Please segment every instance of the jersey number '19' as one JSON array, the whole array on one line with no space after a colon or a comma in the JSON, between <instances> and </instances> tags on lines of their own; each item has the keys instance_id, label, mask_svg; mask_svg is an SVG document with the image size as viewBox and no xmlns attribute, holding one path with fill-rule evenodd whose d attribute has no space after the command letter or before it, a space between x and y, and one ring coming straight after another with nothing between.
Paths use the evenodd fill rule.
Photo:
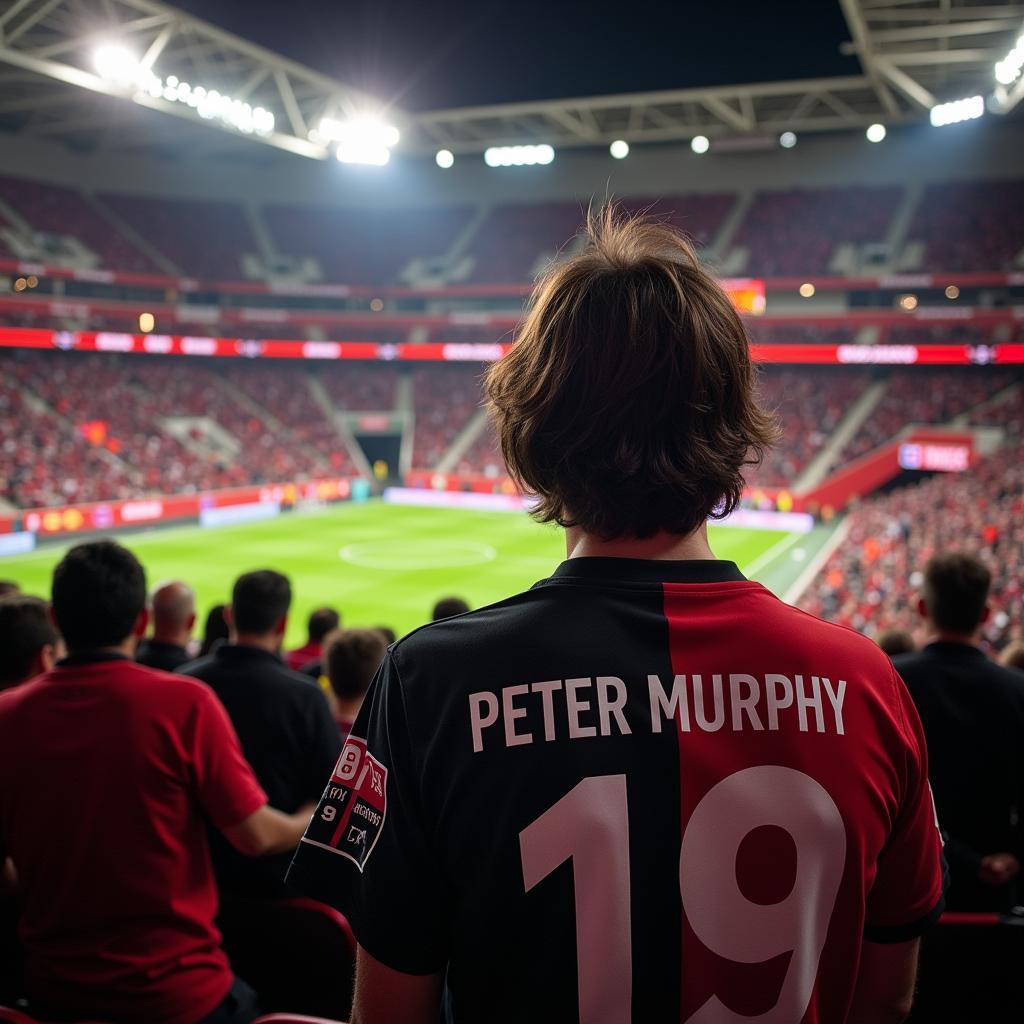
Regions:
<instances>
[{"instance_id":1,"label":"jersey number '19'","mask_svg":"<svg viewBox=\"0 0 1024 1024\"><path fill-rule=\"evenodd\" d=\"M793 952L776 1004L757 1017L735 1014L714 995L686 1020L691 1024L799 1024L808 1006L845 864L846 832L840 812L827 791L807 774L781 766L759 766L733 773L711 788L693 811L682 837L679 868L680 890L685 914L695 934L714 954L739 963L760 963L785 952ZM571 857L574 875L580 1024L630 1024L632 985L630 884L627 787L625 775L587 777L520 833L520 851L526 892ZM768 906L749 901L738 888L735 867L739 846L750 830L770 824L787 830L798 850L796 879L788 896Z\"/></svg>"}]
</instances>

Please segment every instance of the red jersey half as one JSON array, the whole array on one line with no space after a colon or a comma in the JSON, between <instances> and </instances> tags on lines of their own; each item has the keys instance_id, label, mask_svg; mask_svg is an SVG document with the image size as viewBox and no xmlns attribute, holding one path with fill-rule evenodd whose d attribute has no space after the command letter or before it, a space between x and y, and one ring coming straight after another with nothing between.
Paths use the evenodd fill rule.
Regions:
<instances>
[{"instance_id":1,"label":"red jersey half","mask_svg":"<svg viewBox=\"0 0 1024 1024\"><path fill-rule=\"evenodd\" d=\"M446 972L445 1012L450 1021L575 1021L602 1024L675 1020L701 1024L838 1024L848 1017L862 941L900 941L914 937L938 917L942 907L941 847L928 785L925 745L914 706L886 656L864 637L795 611L726 562L659 562L584 557L563 563L552 578L501 604L423 628L393 647L362 710L290 873L294 882L343 909L369 953L402 972Z\"/></svg>"}]
</instances>

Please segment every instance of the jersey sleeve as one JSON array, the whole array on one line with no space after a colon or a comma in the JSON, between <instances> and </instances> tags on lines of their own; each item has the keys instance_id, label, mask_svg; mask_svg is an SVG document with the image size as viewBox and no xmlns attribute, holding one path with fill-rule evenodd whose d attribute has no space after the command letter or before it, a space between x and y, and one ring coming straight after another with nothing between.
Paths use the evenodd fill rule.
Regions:
<instances>
[{"instance_id":1,"label":"jersey sleeve","mask_svg":"<svg viewBox=\"0 0 1024 1024\"><path fill-rule=\"evenodd\" d=\"M403 685L390 651L377 675L289 870L287 881L299 891L336 907L347 916L360 943L375 959L398 971L419 976L444 970L448 957L448 905L442 874L424 820L419 772L409 730Z\"/></svg>"},{"instance_id":2,"label":"jersey sleeve","mask_svg":"<svg viewBox=\"0 0 1024 1024\"><path fill-rule=\"evenodd\" d=\"M214 826L222 830L238 824L269 801L243 754L237 735L225 709L213 693L200 684L196 686L198 697L194 727L191 737L191 761L200 803Z\"/></svg>"},{"instance_id":3,"label":"jersey sleeve","mask_svg":"<svg viewBox=\"0 0 1024 1024\"><path fill-rule=\"evenodd\" d=\"M879 858L874 884L868 896L864 937L868 941L884 943L904 942L917 937L937 921L944 907L945 867L941 839L928 777L927 747L920 719L903 681L893 672L903 731L903 752L893 752L904 764L902 802L895 818L892 830Z\"/></svg>"}]
</instances>

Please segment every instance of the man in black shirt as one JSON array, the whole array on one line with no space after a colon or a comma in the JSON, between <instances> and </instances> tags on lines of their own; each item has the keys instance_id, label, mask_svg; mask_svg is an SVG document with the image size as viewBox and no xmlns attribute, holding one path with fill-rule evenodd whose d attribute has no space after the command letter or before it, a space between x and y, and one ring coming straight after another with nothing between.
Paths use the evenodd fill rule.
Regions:
<instances>
[{"instance_id":1,"label":"man in black shirt","mask_svg":"<svg viewBox=\"0 0 1024 1024\"><path fill-rule=\"evenodd\" d=\"M1019 818L1024 809L1024 673L996 665L974 644L987 612L990 571L975 557L959 552L936 555L927 565L919 610L927 623L931 640L920 652L898 656L893 663L908 686L922 720L930 753L931 779L939 820L945 833L951 885L947 897L948 907L959 910L1007 910L1011 904L1024 847L1024 835Z\"/></svg>"},{"instance_id":2,"label":"man in black shirt","mask_svg":"<svg viewBox=\"0 0 1024 1024\"><path fill-rule=\"evenodd\" d=\"M246 573L236 581L227 615L231 630L230 642L220 645L207 657L183 665L178 671L207 682L223 703L241 740L243 752L268 796L271 806L289 814L318 797L340 753L341 739L324 694L314 681L287 668L279 657L292 595L288 579L279 573L267 570ZM284 882L289 856L245 859L211 832L211 852L221 892L251 897L278 898L287 894Z\"/></svg>"},{"instance_id":3,"label":"man in black shirt","mask_svg":"<svg viewBox=\"0 0 1024 1024\"><path fill-rule=\"evenodd\" d=\"M190 660L188 646L196 619L194 591L181 581L172 581L157 587L152 596L153 635L141 643L136 654L136 661L151 668L172 672Z\"/></svg>"}]
</instances>

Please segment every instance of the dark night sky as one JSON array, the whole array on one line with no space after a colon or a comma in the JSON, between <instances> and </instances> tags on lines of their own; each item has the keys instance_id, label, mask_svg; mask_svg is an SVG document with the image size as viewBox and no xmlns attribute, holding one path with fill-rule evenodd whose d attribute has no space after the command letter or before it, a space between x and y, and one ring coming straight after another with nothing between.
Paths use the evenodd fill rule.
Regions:
<instances>
[{"instance_id":1,"label":"dark night sky","mask_svg":"<svg viewBox=\"0 0 1024 1024\"><path fill-rule=\"evenodd\" d=\"M857 60L839 55L838 46L848 35L837 0L711 0L699 2L531 0L257 0L172 0L179 8L410 110L859 73Z\"/></svg>"}]
</instances>

